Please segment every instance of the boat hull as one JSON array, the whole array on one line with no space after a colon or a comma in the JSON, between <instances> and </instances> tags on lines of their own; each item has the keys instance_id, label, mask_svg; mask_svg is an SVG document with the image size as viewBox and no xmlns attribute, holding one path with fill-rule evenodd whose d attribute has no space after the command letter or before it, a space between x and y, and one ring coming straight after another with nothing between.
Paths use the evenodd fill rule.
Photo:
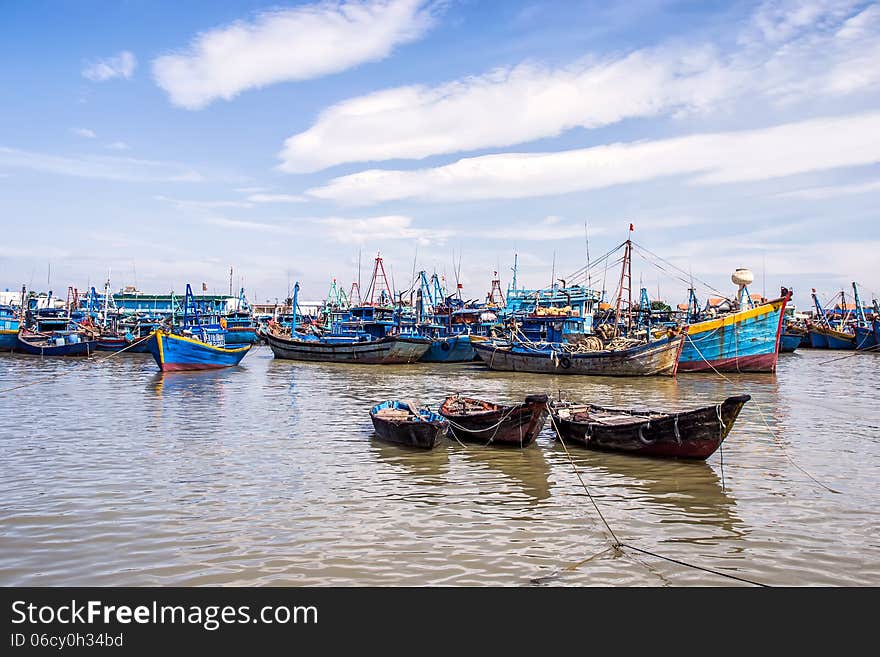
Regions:
<instances>
[{"instance_id":1,"label":"boat hull","mask_svg":"<svg viewBox=\"0 0 880 657\"><path fill-rule=\"evenodd\" d=\"M511 406L504 406L486 403L493 408L479 413L460 413L453 410L456 396L448 398L441 407L439 414L446 418L449 423L449 431L457 440L497 445L509 445L519 447L526 447L532 443L541 431L549 414L547 395L533 395L526 398L525 403Z\"/></svg>"},{"instance_id":2,"label":"boat hull","mask_svg":"<svg viewBox=\"0 0 880 657\"><path fill-rule=\"evenodd\" d=\"M878 346L878 342L875 333L874 326L865 327L861 326L854 327L855 332L856 348L858 350L876 350Z\"/></svg>"},{"instance_id":3,"label":"boat hull","mask_svg":"<svg viewBox=\"0 0 880 657\"><path fill-rule=\"evenodd\" d=\"M814 348L822 348L836 350L854 350L856 347L856 340L855 335L820 326L813 326L809 328L811 342Z\"/></svg>"},{"instance_id":4,"label":"boat hull","mask_svg":"<svg viewBox=\"0 0 880 657\"><path fill-rule=\"evenodd\" d=\"M605 376L630 376L675 375L679 356L684 340L684 334L624 350L577 353L562 356L546 351L517 351L507 347L501 347L488 343L477 343L473 345L478 355L490 369L502 371L516 371L555 374L571 374Z\"/></svg>"},{"instance_id":5,"label":"boat hull","mask_svg":"<svg viewBox=\"0 0 880 657\"><path fill-rule=\"evenodd\" d=\"M371 415L376 437L381 441L423 449L433 449L442 439L446 434L448 426L444 423L434 422L400 422L386 421Z\"/></svg>"},{"instance_id":6,"label":"boat hull","mask_svg":"<svg viewBox=\"0 0 880 657\"><path fill-rule=\"evenodd\" d=\"M430 340L424 339L389 337L363 342L346 342L334 343L291 339L265 333L264 336L276 358L302 361L371 364L404 364L417 362L430 347Z\"/></svg>"},{"instance_id":7,"label":"boat hull","mask_svg":"<svg viewBox=\"0 0 880 657\"><path fill-rule=\"evenodd\" d=\"M800 345L802 336L798 334L783 333L780 338L779 347L779 353L793 353Z\"/></svg>"},{"instance_id":8,"label":"boat hull","mask_svg":"<svg viewBox=\"0 0 880 657\"><path fill-rule=\"evenodd\" d=\"M130 343L123 337L116 338L112 337L99 337L97 340L97 350L102 351L113 352L122 350Z\"/></svg>"},{"instance_id":9,"label":"boat hull","mask_svg":"<svg viewBox=\"0 0 880 657\"><path fill-rule=\"evenodd\" d=\"M18 339L18 329L0 329L0 350L5 351L10 351L15 349Z\"/></svg>"},{"instance_id":10,"label":"boat hull","mask_svg":"<svg viewBox=\"0 0 880 657\"><path fill-rule=\"evenodd\" d=\"M791 295L787 295L762 305L689 326L685 343L679 361L679 372L738 372L775 373L785 307Z\"/></svg>"},{"instance_id":11,"label":"boat hull","mask_svg":"<svg viewBox=\"0 0 880 657\"><path fill-rule=\"evenodd\" d=\"M60 345L50 344L44 340L34 341L30 341L23 339L19 334L15 348L15 352L46 357L87 357L97 351L97 341L83 341L76 343Z\"/></svg>"},{"instance_id":12,"label":"boat hull","mask_svg":"<svg viewBox=\"0 0 880 657\"><path fill-rule=\"evenodd\" d=\"M458 335L441 338L433 341L430 346L421 359L424 362L472 362L476 357L476 353L471 342L470 336L466 335Z\"/></svg>"},{"instance_id":13,"label":"boat hull","mask_svg":"<svg viewBox=\"0 0 880 657\"><path fill-rule=\"evenodd\" d=\"M564 417L559 407L553 406L552 415L557 436L566 444L577 444L590 449L619 452L643 456L700 460L704 460L717 450L729 433L743 405L751 398L748 394L729 398L719 404L685 412L666 414L642 421L624 419L622 424L582 421ZM593 406L589 408L625 415L633 412Z\"/></svg>"},{"instance_id":14,"label":"boat hull","mask_svg":"<svg viewBox=\"0 0 880 657\"><path fill-rule=\"evenodd\" d=\"M232 327L226 329L226 344L252 344L258 342L257 329L254 327Z\"/></svg>"},{"instance_id":15,"label":"boat hull","mask_svg":"<svg viewBox=\"0 0 880 657\"><path fill-rule=\"evenodd\" d=\"M148 348L162 371L190 371L219 369L238 365L250 349L251 345L235 348L225 348L208 345L197 340L164 332L158 330L148 342Z\"/></svg>"}]
</instances>

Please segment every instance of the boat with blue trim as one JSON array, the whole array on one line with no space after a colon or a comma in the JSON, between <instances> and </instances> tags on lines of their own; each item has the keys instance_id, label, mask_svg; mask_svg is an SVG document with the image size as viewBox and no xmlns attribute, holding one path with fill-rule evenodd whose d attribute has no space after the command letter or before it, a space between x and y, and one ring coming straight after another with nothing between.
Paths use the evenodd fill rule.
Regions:
<instances>
[{"instance_id":1,"label":"boat with blue trim","mask_svg":"<svg viewBox=\"0 0 880 657\"><path fill-rule=\"evenodd\" d=\"M447 433L449 425L445 418L413 401L404 401L390 400L374 405L370 411L370 417L374 427L376 437L383 441L425 449L433 449Z\"/></svg>"},{"instance_id":2,"label":"boat with blue trim","mask_svg":"<svg viewBox=\"0 0 880 657\"><path fill-rule=\"evenodd\" d=\"M251 348L252 344L241 346L227 346L225 340L226 332L220 325L202 323L201 315L193 300L191 286L187 283L182 328L178 333L164 328L157 328L147 342L147 347L162 371L182 371L216 369L238 365Z\"/></svg>"},{"instance_id":3,"label":"boat with blue trim","mask_svg":"<svg viewBox=\"0 0 880 657\"><path fill-rule=\"evenodd\" d=\"M0 351L10 351L14 349L17 343L17 338L20 328L20 311L12 306L4 305L0 305Z\"/></svg>"},{"instance_id":4,"label":"boat with blue trim","mask_svg":"<svg viewBox=\"0 0 880 657\"><path fill-rule=\"evenodd\" d=\"M740 287L737 297L731 304L732 311L713 318L688 324L687 337L679 359L679 372L729 372L771 373L776 371L780 339L782 333L785 308L791 297L790 290L783 288L779 298L755 304L746 287L753 281L753 275L748 269L740 268L730 278Z\"/></svg>"}]
</instances>

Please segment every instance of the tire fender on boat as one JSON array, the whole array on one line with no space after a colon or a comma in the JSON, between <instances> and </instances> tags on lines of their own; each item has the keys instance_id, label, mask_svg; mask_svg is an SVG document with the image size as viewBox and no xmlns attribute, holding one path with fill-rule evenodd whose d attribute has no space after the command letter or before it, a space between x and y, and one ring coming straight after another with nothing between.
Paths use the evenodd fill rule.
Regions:
<instances>
[{"instance_id":1,"label":"tire fender on boat","mask_svg":"<svg viewBox=\"0 0 880 657\"><path fill-rule=\"evenodd\" d=\"M559 364L562 368L567 369L571 367L571 360L568 356L564 356L560 358L559 359Z\"/></svg>"}]
</instances>

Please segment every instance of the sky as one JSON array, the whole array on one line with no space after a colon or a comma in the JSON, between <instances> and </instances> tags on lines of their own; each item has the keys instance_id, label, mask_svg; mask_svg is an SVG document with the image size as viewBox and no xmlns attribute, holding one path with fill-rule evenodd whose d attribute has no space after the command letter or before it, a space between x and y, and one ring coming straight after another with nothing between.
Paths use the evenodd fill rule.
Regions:
<instances>
[{"instance_id":1,"label":"sky","mask_svg":"<svg viewBox=\"0 0 880 657\"><path fill-rule=\"evenodd\" d=\"M268 3L250 0L181 3L149 0L79 1L0 2L0 290L101 286L109 274L114 290L131 284L146 292L182 291L187 281L217 294L243 285L253 302L282 300L297 280L304 299L323 299L334 276L346 289L359 275L365 286L378 251L397 289L408 288L414 269L440 273L452 287L458 274L466 298L484 298L496 269L506 288L516 253L519 285L538 288L569 275L625 240L631 223L635 242L679 269L634 258L633 283L672 303L685 302L691 277L704 300L710 287L731 295L733 269L748 266L756 275L751 291L774 297L782 285L794 289L797 306L809 307L811 287L824 299L858 281L864 301L880 294L880 3L848 0L677 1L366 0ZM591 285L614 289L617 270L596 272Z\"/></svg>"}]
</instances>

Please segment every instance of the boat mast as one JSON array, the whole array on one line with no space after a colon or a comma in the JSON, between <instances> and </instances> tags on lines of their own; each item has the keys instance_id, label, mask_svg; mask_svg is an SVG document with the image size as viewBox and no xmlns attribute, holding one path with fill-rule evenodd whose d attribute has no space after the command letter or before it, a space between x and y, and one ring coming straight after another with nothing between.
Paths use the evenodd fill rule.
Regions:
<instances>
[{"instance_id":1,"label":"boat mast","mask_svg":"<svg viewBox=\"0 0 880 657\"><path fill-rule=\"evenodd\" d=\"M625 248L624 253L621 274L618 288L617 301L615 311L615 319L614 336L617 337L619 333L620 314L624 291L626 288L627 298L627 335L630 334L632 326L632 303L631 280L631 250L632 248L631 235L634 230L632 222L630 225L628 238L624 244Z\"/></svg>"},{"instance_id":2,"label":"boat mast","mask_svg":"<svg viewBox=\"0 0 880 657\"><path fill-rule=\"evenodd\" d=\"M368 305L372 306L376 306L376 296L378 291L378 303L382 304L385 299L389 300L393 306L394 300L392 289L388 282L382 258L378 251L375 261L373 273L369 289L370 293L369 298Z\"/></svg>"},{"instance_id":3,"label":"boat mast","mask_svg":"<svg viewBox=\"0 0 880 657\"><path fill-rule=\"evenodd\" d=\"M854 280L852 283L856 307L856 312L859 320L863 325L867 323L866 317L863 309L858 291L857 285Z\"/></svg>"},{"instance_id":4,"label":"boat mast","mask_svg":"<svg viewBox=\"0 0 880 657\"><path fill-rule=\"evenodd\" d=\"M811 293L818 316L823 324L828 325L828 322L825 313L824 309L819 301L815 288L811 288Z\"/></svg>"}]
</instances>

